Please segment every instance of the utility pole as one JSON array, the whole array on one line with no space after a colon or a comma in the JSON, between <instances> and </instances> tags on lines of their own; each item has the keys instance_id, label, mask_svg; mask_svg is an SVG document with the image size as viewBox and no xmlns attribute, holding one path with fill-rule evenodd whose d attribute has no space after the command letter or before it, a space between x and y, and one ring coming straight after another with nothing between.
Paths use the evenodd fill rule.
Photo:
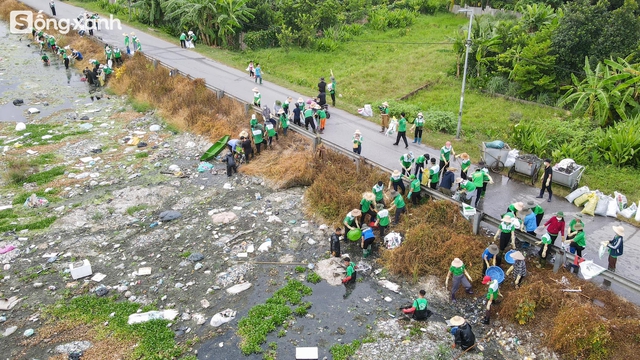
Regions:
<instances>
[{"instance_id":1,"label":"utility pole","mask_svg":"<svg viewBox=\"0 0 640 360\"><path fill-rule=\"evenodd\" d=\"M466 50L463 75L460 103L457 128L456 135L456 139L459 140L460 138L461 129L462 113L463 109L464 97L468 67L468 59L471 46L471 34L473 19L473 9L462 9L457 12L462 13L470 13L470 18L468 28L468 32L466 42L465 41Z\"/></svg>"}]
</instances>

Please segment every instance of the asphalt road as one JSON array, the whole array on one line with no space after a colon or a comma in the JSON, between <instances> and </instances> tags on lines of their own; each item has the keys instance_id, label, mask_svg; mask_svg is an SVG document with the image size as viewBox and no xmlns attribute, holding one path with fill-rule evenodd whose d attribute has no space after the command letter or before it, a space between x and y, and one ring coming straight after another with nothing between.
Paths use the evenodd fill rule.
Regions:
<instances>
[{"instance_id":1,"label":"asphalt road","mask_svg":"<svg viewBox=\"0 0 640 360\"><path fill-rule=\"evenodd\" d=\"M270 82L267 74L262 85L256 85L246 72L235 69L207 58L193 51L180 48L177 36L173 43L154 37L151 30L147 34L124 25L121 29L103 30L94 33L106 42L124 48L123 33L135 32L141 42L144 53L194 77L205 79L207 83L251 104L253 95L252 88L258 86L262 95L262 102L272 108L275 100L283 101L290 95L295 101L299 97L307 98L315 96L317 93L300 94ZM421 144L412 144L409 137L409 150L405 149L403 144L396 146L391 145L396 140L379 133L380 127L375 123L337 108L330 108L331 117L327 122L327 127L322 137L347 149L351 150L351 136L357 128L361 131L363 138L362 155L390 168L399 168L399 158L404 152L411 151L417 156L424 153L437 156L439 151ZM517 201L540 200L535 198L540 189L494 174L495 185L489 185L484 203L481 207L487 214L497 217L504 213L509 204ZM611 226L619 222L615 219L596 216L592 217L585 215L584 219L587 238L587 248L583 255L606 267L606 256L599 260L597 254L600 241L609 240L614 236ZM628 224L622 224L625 229L624 255L619 259L617 273L634 281L640 282L640 264L632 259L640 258L640 235L637 228ZM544 222L556 211L563 211L568 222L576 212L582 210L562 198L554 197L552 202L541 202L546 211ZM85 10L62 2L56 2L57 17L61 19L74 19ZM21 0L25 4L50 14L48 2L44 0ZM544 228L538 228L538 235L544 234ZM294 68L295 62L287 65ZM340 107L340 97L336 103ZM632 299L637 303L640 299ZM329 76L327 68L327 81ZM340 86L338 78L338 90Z\"/></svg>"}]
</instances>

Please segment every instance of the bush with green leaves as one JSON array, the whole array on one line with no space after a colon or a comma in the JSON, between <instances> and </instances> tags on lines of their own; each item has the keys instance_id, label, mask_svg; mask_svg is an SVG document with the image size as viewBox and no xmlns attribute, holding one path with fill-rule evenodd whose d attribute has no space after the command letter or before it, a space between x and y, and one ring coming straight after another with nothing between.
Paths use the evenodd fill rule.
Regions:
<instances>
[{"instance_id":1,"label":"bush with green leaves","mask_svg":"<svg viewBox=\"0 0 640 360\"><path fill-rule=\"evenodd\" d=\"M264 30L247 32L244 37L244 41L245 45L251 49L257 49L268 48L276 46L279 44L277 33L274 29L270 29L268 30Z\"/></svg>"},{"instance_id":2,"label":"bush with green leaves","mask_svg":"<svg viewBox=\"0 0 640 360\"><path fill-rule=\"evenodd\" d=\"M448 111L428 111L423 113L425 121L425 127L430 130L434 132L440 132L450 134L454 134L457 128L457 119L456 115L452 112Z\"/></svg>"},{"instance_id":3,"label":"bush with green leaves","mask_svg":"<svg viewBox=\"0 0 640 360\"><path fill-rule=\"evenodd\" d=\"M618 122L605 130L599 129L596 134L596 145L601 152L605 162L619 167L628 165L635 166L640 165L640 116L631 120Z\"/></svg>"}]
</instances>

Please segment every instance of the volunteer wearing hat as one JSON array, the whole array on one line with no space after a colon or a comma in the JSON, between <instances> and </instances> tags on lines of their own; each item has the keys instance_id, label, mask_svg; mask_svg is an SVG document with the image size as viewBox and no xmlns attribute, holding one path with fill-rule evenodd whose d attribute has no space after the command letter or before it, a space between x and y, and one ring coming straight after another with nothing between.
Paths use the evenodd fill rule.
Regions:
<instances>
[{"instance_id":1,"label":"volunteer wearing hat","mask_svg":"<svg viewBox=\"0 0 640 360\"><path fill-rule=\"evenodd\" d=\"M455 180L455 184L459 184L458 189L459 194L460 192L460 201L461 201L469 205L473 196L476 192L477 187L474 182L467 180L463 180L461 177Z\"/></svg>"},{"instance_id":2,"label":"volunteer wearing hat","mask_svg":"<svg viewBox=\"0 0 640 360\"><path fill-rule=\"evenodd\" d=\"M488 301L486 307L485 316L481 322L486 325L490 325L490 316L491 306L493 302L498 300L498 297L502 297L502 295L499 291L499 281L488 276L484 276L482 283L484 285L488 285L488 291L486 297Z\"/></svg>"},{"instance_id":3,"label":"volunteer wearing hat","mask_svg":"<svg viewBox=\"0 0 640 360\"><path fill-rule=\"evenodd\" d=\"M539 268L543 268L546 264L549 246L553 243L553 241L549 233L545 233L541 238L541 241L537 242L536 245L540 246L539 253L538 251L539 259L539 264L535 267Z\"/></svg>"},{"instance_id":4,"label":"volunteer wearing hat","mask_svg":"<svg viewBox=\"0 0 640 360\"><path fill-rule=\"evenodd\" d=\"M416 176L420 181L422 184L423 178L423 174L424 170L427 166L430 158L429 154L425 154L418 157L415 162L414 173Z\"/></svg>"},{"instance_id":5,"label":"volunteer wearing hat","mask_svg":"<svg viewBox=\"0 0 640 360\"><path fill-rule=\"evenodd\" d=\"M124 38L124 43L126 50L127 55L131 55L130 44L130 39L128 34L126 33L123 34Z\"/></svg>"},{"instance_id":6,"label":"volunteer wearing hat","mask_svg":"<svg viewBox=\"0 0 640 360\"><path fill-rule=\"evenodd\" d=\"M261 95L258 88L256 87L255 86L252 90L254 94L253 95L253 102L254 106L260 107L261 105Z\"/></svg>"},{"instance_id":7,"label":"volunteer wearing hat","mask_svg":"<svg viewBox=\"0 0 640 360\"><path fill-rule=\"evenodd\" d=\"M549 194L548 202L551 202L552 196L552 191L551 187L552 179L552 173L553 173L551 165L551 159L544 159L544 173L542 179L540 194L536 198L543 198L544 193L546 189Z\"/></svg>"},{"instance_id":8,"label":"volunteer wearing hat","mask_svg":"<svg viewBox=\"0 0 640 360\"><path fill-rule=\"evenodd\" d=\"M490 175L481 168L479 166L471 176L472 180L476 187L476 192L475 207L477 207L480 200L486 188L486 184L489 183L493 184L493 181Z\"/></svg>"},{"instance_id":9,"label":"volunteer wearing hat","mask_svg":"<svg viewBox=\"0 0 640 360\"><path fill-rule=\"evenodd\" d=\"M363 250L363 258L367 258L371 253L372 245L375 239L375 236L372 228L365 226L362 230L361 243L361 247Z\"/></svg>"},{"instance_id":10,"label":"volunteer wearing hat","mask_svg":"<svg viewBox=\"0 0 640 360\"><path fill-rule=\"evenodd\" d=\"M569 244L571 248L575 250L570 252L575 253L580 257L582 257L582 252L586 246L586 242L583 223L581 222L576 222L573 227L573 232L569 234L564 242L565 244ZM572 234L571 238L568 237Z\"/></svg>"},{"instance_id":11,"label":"volunteer wearing hat","mask_svg":"<svg viewBox=\"0 0 640 360\"><path fill-rule=\"evenodd\" d=\"M361 154L363 137L362 136L360 130L356 130L352 138L352 144L353 152L359 155Z\"/></svg>"},{"instance_id":12,"label":"volunteer wearing hat","mask_svg":"<svg viewBox=\"0 0 640 360\"><path fill-rule=\"evenodd\" d=\"M252 114L250 121L250 128L252 129L258 124L258 120L257 119L256 114Z\"/></svg>"},{"instance_id":13,"label":"volunteer wearing hat","mask_svg":"<svg viewBox=\"0 0 640 360\"><path fill-rule=\"evenodd\" d=\"M482 255L483 264L483 268L482 272L483 276L484 276L488 267L492 266L496 266L496 259L498 258L495 256L499 253L499 249L497 245L493 244L490 245L490 246L485 249ZM492 264L488 263L492 260Z\"/></svg>"},{"instance_id":14,"label":"volunteer wearing hat","mask_svg":"<svg viewBox=\"0 0 640 360\"><path fill-rule=\"evenodd\" d=\"M473 347L476 339L471 327L466 321L465 319L460 316L454 316L449 320L449 324L452 326L451 333L454 337L454 343L453 348L458 347L464 351Z\"/></svg>"},{"instance_id":15,"label":"volunteer wearing hat","mask_svg":"<svg viewBox=\"0 0 640 360\"><path fill-rule=\"evenodd\" d=\"M502 253L511 242L511 248L515 249L515 228L512 217L509 215L504 215L496 233L493 240L497 240L499 237L499 249ZM501 265L502 258L500 257L496 258L497 266Z\"/></svg>"},{"instance_id":16,"label":"volunteer wearing hat","mask_svg":"<svg viewBox=\"0 0 640 360\"><path fill-rule=\"evenodd\" d=\"M544 216L544 209L538 204L537 204L533 201L528 201L527 203L527 207L531 209L532 211L536 216L536 226L540 226L542 220Z\"/></svg>"},{"instance_id":17,"label":"volunteer wearing hat","mask_svg":"<svg viewBox=\"0 0 640 360\"><path fill-rule=\"evenodd\" d=\"M304 118L305 122L305 126L304 124L306 130L309 130L310 125L312 129L314 134L316 133L316 127L314 117L315 114L313 109L312 106L307 106L303 113Z\"/></svg>"},{"instance_id":18,"label":"volunteer wearing hat","mask_svg":"<svg viewBox=\"0 0 640 360\"><path fill-rule=\"evenodd\" d=\"M624 228L619 225L611 227L615 234L612 240L608 241L603 241L602 244L607 246L609 251L608 264L608 270L614 272L616 271L617 258L623 254L623 246Z\"/></svg>"},{"instance_id":19,"label":"volunteer wearing hat","mask_svg":"<svg viewBox=\"0 0 640 360\"><path fill-rule=\"evenodd\" d=\"M524 206L524 203L522 202L515 202L508 206L506 213L512 213L514 217L518 217L519 213L518 212L523 210Z\"/></svg>"},{"instance_id":20,"label":"volunteer wearing hat","mask_svg":"<svg viewBox=\"0 0 640 360\"><path fill-rule=\"evenodd\" d=\"M284 109L283 108L279 109L277 115L278 113L280 125L283 131L283 135L286 136L287 134L288 129L289 125L289 119L286 114Z\"/></svg>"},{"instance_id":21,"label":"volunteer wearing hat","mask_svg":"<svg viewBox=\"0 0 640 360\"><path fill-rule=\"evenodd\" d=\"M461 160L461 170L460 177L466 180L468 176L468 171L471 165L471 163L469 155L466 152L455 156L457 158L459 157Z\"/></svg>"},{"instance_id":22,"label":"volunteer wearing hat","mask_svg":"<svg viewBox=\"0 0 640 360\"><path fill-rule=\"evenodd\" d=\"M462 284L468 294L473 294L472 287L470 283L472 279L468 273L464 264L461 259L455 258L451 263L450 267L445 280L445 288L449 287L448 286L449 277L453 274L453 282L451 292L451 298L452 302L456 302L455 294Z\"/></svg>"},{"instance_id":23,"label":"volunteer wearing hat","mask_svg":"<svg viewBox=\"0 0 640 360\"><path fill-rule=\"evenodd\" d=\"M418 113L416 118L413 123L411 130L415 129L413 143L421 143L422 136L423 132L423 129L425 121L423 117L423 116L422 112Z\"/></svg>"},{"instance_id":24,"label":"volunteer wearing hat","mask_svg":"<svg viewBox=\"0 0 640 360\"><path fill-rule=\"evenodd\" d=\"M404 140L403 141L407 150L408 146L408 142L406 137L406 133L407 121L405 117L405 113L403 112L402 111L400 120L398 122L397 137L395 143L392 144L398 146L400 139Z\"/></svg>"},{"instance_id":25,"label":"volunteer wearing hat","mask_svg":"<svg viewBox=\"0 0 640 360\"><path fill-rule=\"evenodd\" d=\"M538 226L537 222L536 215L531 209L527 207L526 214L523 220L524 230L526 233L535 237L537 236L536 232L535 232Z\"/></svg>"},{"instance_id":26,"label":"volunteer wearing hat","mask_svg":"<svg viewBox=\"0 0 640 360\"><path fill-rule=\"evenodd\" d=\"M362 214L362 212L358 209L353 209L353 210L349 212L346 216L343 221L343 223L345 226L345 235L351 230L358 228L360 228L360 224L358 223L358 219ZM346 241L346 237L345 236L345 241Z\"/></svg>"},{"instance_id":27,"label":"volunteer wearing hat","mask_svg":"<svg viewBox=\"0 0 640 360\"><path fill-rule=\"evenodd\" d=\"M507 270L506 275L510 275L513 271L514 277L515 275L515 280L514 284L516 289L518 289L520 285L522 280L527 274L526 269L526 264L524 255L520 251L516 251L509 256L514 260L514 264Z\"/></svg>"},{"instance_id":28,"label":"volunteer wearing hat","mask_svg":"<svg viewBox=\"0 0 640 360\"><path fill-rule=\"evenodd\" d=\"M374 193L375 197L376 204L385 206L384 205L384 194L383 192L384 188L383 183L382 181L378 181L372 188L372 192Z\"/></svg>"},{"instance_id":29,"label":"volunteer wearing hat","mask_svg":"<svg viewBox=\"0 0 640 360\"><path fill-rule=\"evenodd\" d=\"M579 212L575 214L573 219L569 222L569 229L568 233L566 237L566 240L570 240L574 238L576 236L577 232L575 228L576 224L581 224L583 230L585 225L582 219L582 213Z\"/></svg>"},{"instance_id":30,"label":"volunteer wearing hat","mask_svg":"<svg viewBox=\"0 0 640 360\"><path fill-rule=\"evenodd\" d=\"M188 33L188 38L192 48L195 48L195 45L197 38L193 31L190 30Z\"/></svg>"},{"instance_id":31,"label":"volunteer wearing hat","mask_svg":"<svg viewBox=\"0 0 640 360\"><path fill-rule=\"evenodd\" d=\"M447 141L443 147L441 148L440 155L440 161L439 165L442 170L446 170L446 169L450 164L450 160L453 155L455 158L455 152L450 141Z\"/></svg>"},{"instance_id":32,"label":"volunteer wearing hat","mask_svg":"<svg viewBox=\"0 0 640 360\"><path fill-rule=\"evenodd\" d=\"M411 166L412 168L414 161L415 163L415 158L412 151L408 151L410 152L403 154L400 158L400 162L402 169L401 173L404 175L409 176L411 173Z\"/></svg>"},{"instance_id":33,"label":"volunteer wearing hat","mask_svg":"<svg viewBox=\"0 0 640 360\"><path fill-rule=\"evenodd\" d=\"M559 234L561 237L561 241L564 241L565 231L565 226L564 215L562 211L558 211L555 216L549 219L543 226L547 226L547 231L551 238L551 244L555 246L555 241Z\"/></svg>"},{"instance_id":34,"label":"volunteer wearing hat","mask_svg":"<svg viewBox=\"0 0 640 360\"><path fill-rule=\"evenodd\" d=\"M362 198L360 203L361 209L362 214L361 215L360 223L364 225L365 223L366 215L371 216L369 221L373 221L376 217L376 210L375 212L376 206L375 195L371 192L366 192L362 194Z\"/></svg>"},{"instance_id":35,"label":"volunteer wearing hat","mask_svg":"<svg viewBox=\"0 0 640 360\"><path fill-rule=\"evenodd\" d=\"M394 170L390 176L390 180L388 186L390 189L392 186L394 191L398 191L398 186L401 190L401 194L404 195L405 191L405 187L403 181L401 172L398 170Z\"/></svg>"},{"instance_id":36,"label":"volunteer wearing hat","mask_svg":"<svg viewBox=\"0 0 640 360\"><path fill-rule=\"evenodd\" d=\"M393 205L389 208L389 212L395 208L394 222L393 225L397 225L400 219L401 214L405 212L406 208L405 203L402 196L398 192L394 190L395 191L392 191L390 195L393 200Z\"/></svg>"},{"instance_id":37,"label":"volunteer wearing hat","mask_svg":"<svg viewBox=\"0 0 640 360\"><path fill-rule=\"evenodd\" d=\"M410 177L411 182L408 197L408 199L411 199L413 205L416 206L418 205L422 198L421 195L421 187L420 180L416 179L415 175L411 174Z\"/></svg>"},{"instance_id":38,"label":"volunteer wearing hat","mask_svg":"<svg viewBox=\"0 0 640 360\"><path fill-rule=\"evenodd\" d=\"M380 133L384 133L389 125L389 115L390 111L389 110L389 106L388 102L384 102L382 103L381 114L381 129Z\"/></svg>"}]
</instances>

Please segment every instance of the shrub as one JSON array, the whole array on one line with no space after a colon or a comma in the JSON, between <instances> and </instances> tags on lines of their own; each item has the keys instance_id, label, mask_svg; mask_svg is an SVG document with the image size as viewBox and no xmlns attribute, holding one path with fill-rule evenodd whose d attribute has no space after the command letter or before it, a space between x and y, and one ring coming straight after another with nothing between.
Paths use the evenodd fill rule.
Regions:
<instances>
[{"instance_id":1,"label":"shrub","mask_svg":"<svg viewBox=\"0 0 640 360\"><path fill-rule=\"evenodd\" d=\"M29 173L32 169L30 165L26 159L22 158L13 158L7 161L7 168L5 172L3 172L3 176L6 181L11 184L17 185L21 185L26 182L29 175Z\"/></svg>"},{"instance_id":2,"label":"shrub","mask_svg":"<svg viewBox=\"0 0 640 360\"><path fill-rule=\"evenodd\" d=\"M332 52L338 49L339 43L335 40L331 38L321 38L314 41L314 47L316 51L325 52Z\"/></svg>"},{"instance_id":3,"label":"shrub","mask_svg":"<svg viewBox=\"0 0 640 360\"><path fill-rule=\"evenodd\" d=\"M554 325L551 332L550 342L554 350L567 354L575 358L601 359L606 357L610 349L611 334L601 321L593 321L593 306L589 304L579 305L565 306L560 309L553 322Z\"/></svg>"},{"instance_id":4,"label":"shrub","mask_svg":"<svg viewBox=\"0 0 640 360\"><path fill-rule=\"evenodd\" d=\"M618 166L632 165L637 166L640 162L640 117L632 120L618 122L614 126L610 127L605 130L599 130L596 134L596 143L598 148L601 152L606 162Z\"/></svg>"},{"instance_id":5,"label":"shrub","mask_svg":"<svg viewBox=\"0 0 640 360\"><path fill-rule=\"evenodd\" d=\"M494 76L487 82L486 87L487 91L492 94L497 94L495 93L503 94L505 93L508 85L508 80L505 78L501 76Z\"/></svg>"},{"instance_id":6,"label":"shrub","mask_svg":"<svg viewBox=\"0 0 640 360\"><path fill-rule=\"evenodd\" d=\"M258 49L274 47L278 45L278 38L276 30L269 29L269 30L252 31L246 33L243 40L245 44L248 47L255 50Z\"/></svg>"},{"instance_id":7,"label":"shrub","mask_svg":"<svg viewBox=\"0 0 640 360\"><path fill-rule=\"evenodd\" d=\"M452 112L446 111L428 111L423 113L425 120L425 127L434 132L441 132L451 134L455 133L457 126L457 119L456 115Z\"/></svg>"},{"instance_id":8,"label":"shrub","mask_svg":"<svg viewBox=\"0 0 640 360\"><path fill-rule=\"evenodd\" d=\"M519 323L517 324L523 325L535 318L535 313L534 315L536 305L535 302L526 299L518 305L517 311L515 315L515 320Z\"/></svg>"}]
</instances>

